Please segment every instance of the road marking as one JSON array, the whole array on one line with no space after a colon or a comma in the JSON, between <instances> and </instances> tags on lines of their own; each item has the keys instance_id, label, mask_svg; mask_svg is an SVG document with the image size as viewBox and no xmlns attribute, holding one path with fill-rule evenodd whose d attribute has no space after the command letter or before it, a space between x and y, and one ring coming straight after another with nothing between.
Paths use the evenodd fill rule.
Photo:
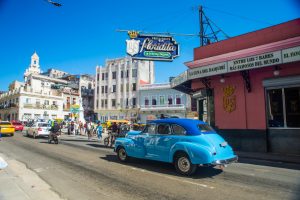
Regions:
<instances>
[{"instance_id":1,"label":"road marking","mask_svg":"<svg viewBox=\"0 0 300 200\"><path fill-rule=\"evenodd\" d=\"M183 180L182 180L178 178L172 177L165 175L159 174L152 172L142 169L138 169L134 167L131 167L132 170L140 171L141 172L155 175L170 179L176 181L183 182L185 183L194 185L199 186L205 188L211 189L215 189L215 187L209 186L205 184L197 183L191 181Z\"/></svg>"}]
</instances>

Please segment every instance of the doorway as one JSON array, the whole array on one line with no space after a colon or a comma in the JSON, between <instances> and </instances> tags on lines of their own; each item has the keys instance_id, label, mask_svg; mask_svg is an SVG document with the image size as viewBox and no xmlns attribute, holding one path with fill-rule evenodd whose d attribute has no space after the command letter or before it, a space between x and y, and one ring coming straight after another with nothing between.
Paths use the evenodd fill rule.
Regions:
<instances>
[{"instance_id":1,"label":"doorway","mask_svg":"<svg viewBox=\"0 0 300 200\"><path fill-rule=\"evenodd\" d=\"M215 126L215 120L214 103L214 99L213 90L209 89L211 90L206 90L205 95L198 97L197 102L197 104L199 120L203 121L207 123L212 126Z\"/></svg>"}]
</instances>

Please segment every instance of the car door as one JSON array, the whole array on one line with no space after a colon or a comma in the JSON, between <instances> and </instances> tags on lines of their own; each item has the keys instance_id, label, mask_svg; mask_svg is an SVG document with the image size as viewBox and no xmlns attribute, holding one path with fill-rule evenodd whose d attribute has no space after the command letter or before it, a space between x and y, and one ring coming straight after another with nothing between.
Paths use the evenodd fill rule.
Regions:
<instances>
[{"instance_id":1,"label":"car door","mask_svg":"<svg viewBox=\"0 0 300 200\"><path fill-rule=\"evenodd\" d=\"M147 156L147 150L145 146L145 142L146 144L148 140L149 135L151 135L155 133L155 124L148 124L142 132L138 134L131 135L130 138L132 140L133 144L127 147L128 154L131 156L141 158L146 158Z\"/></svg>"},{"instance_id":2,"label":"car door","mask_svg":"<svg viewBox=\"0 0 300 200\"><path fill-rule=\"evenodd\" d=\"M142 135L141 135L144 139L143 145L145 150L145 158L149 159L158 160L158 156L155 151L156 139L157 139L156 128L156 124L148 124L146 129L144 130Z\"/></svg>"},{"instance_id":3,"label":"car door","mask_svg":"<svg viewBox=\"0 0 300 200\"><path fill-rule=\"evenodd\" d=\"M155 153L159 159L161 161L168 162L169 160L170 151L173 145L176 143L178 139L177 135L174 135L172 131L172 126L173 125L164 123L165 124L158 124L157 127L157 138L155 146Z\"/></svg>"}]
</instances>

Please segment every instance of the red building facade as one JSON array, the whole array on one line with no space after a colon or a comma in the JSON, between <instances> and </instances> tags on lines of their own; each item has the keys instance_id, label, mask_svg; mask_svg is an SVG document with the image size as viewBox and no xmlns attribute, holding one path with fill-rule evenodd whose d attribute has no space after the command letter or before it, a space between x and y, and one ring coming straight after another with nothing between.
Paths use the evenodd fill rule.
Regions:
<instances>
[{"instance_id":1,"label":"red building facade","mask_svg":"<svg viewBox=\"0 0 300 200\"><path fill-rule=\"evenodd\" d=\"M194 49L194 60L185 64L190 68L172 81L172 87L181 91L191 94L197 109L199 119L206 121L217 129L236 150L249 151L269 152L300 155L300 18L288 22L260 30Z\"/></svg>"}]
</instances>

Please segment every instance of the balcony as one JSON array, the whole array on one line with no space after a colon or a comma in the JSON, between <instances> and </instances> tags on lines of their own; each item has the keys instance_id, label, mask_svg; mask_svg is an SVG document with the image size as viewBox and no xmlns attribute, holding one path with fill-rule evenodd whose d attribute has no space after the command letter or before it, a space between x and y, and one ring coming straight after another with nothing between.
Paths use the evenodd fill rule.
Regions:
<instances>
[{"instance_id":1,"label":"balcony","mask_svg":"<svg viewBox=\"0 0 300 200\"><path fill-rule=\"evenodd\" d=\"M62 97L62 93L59 91L54 89L46 90L38 90L34 89L31 87L23 87L25 88L20 88L20 92L27 93L37 94L45 96L53 96Z\"/></svg>"},{"instance_id":2,"label":"balcony","mask_svg":"<svg viewBox=\"0 0 300 200\"><path fill-rule=\"evenodd\" d=\"M87 96L94 96L94 90L92 89L86 89L81 91L81 95L82 97Z\"/></svg>"},{"instance_id":3,"label":"balcony","mask_svg":"<svg viewBox=\"0 0 300 200\"><path fill-rule=\"evenodd\" d=\"M23 105L24 108L35 109L51 110L58 110L58 105L50 105L34 104L30 104L28 103Z\"/></svg>"},{"instance_id":4,"label":"balcony","mask_svg":"<svg viewBox=\"0 0 300 200\"><path fill-rule=\"evenodd\" d=\"M152 111L167 110L172 111L170 110L178 111L182 111L186 110L186 106L183 104L175 104L177 105L171 104L172 105L165 104L167 105L141 105L140 107L140 111Z\"/></svg>"},{"instance_id":5,"label":"balcony","mask_svg":"<svg viewBox=\"0 0 300 200\"><path fill-rule=\"evenodd\" d=\"M17 108L19 105L20 104L10 103L6 105L0 105L0 110L12 108Z\"/></svg>"}]
</instances>

